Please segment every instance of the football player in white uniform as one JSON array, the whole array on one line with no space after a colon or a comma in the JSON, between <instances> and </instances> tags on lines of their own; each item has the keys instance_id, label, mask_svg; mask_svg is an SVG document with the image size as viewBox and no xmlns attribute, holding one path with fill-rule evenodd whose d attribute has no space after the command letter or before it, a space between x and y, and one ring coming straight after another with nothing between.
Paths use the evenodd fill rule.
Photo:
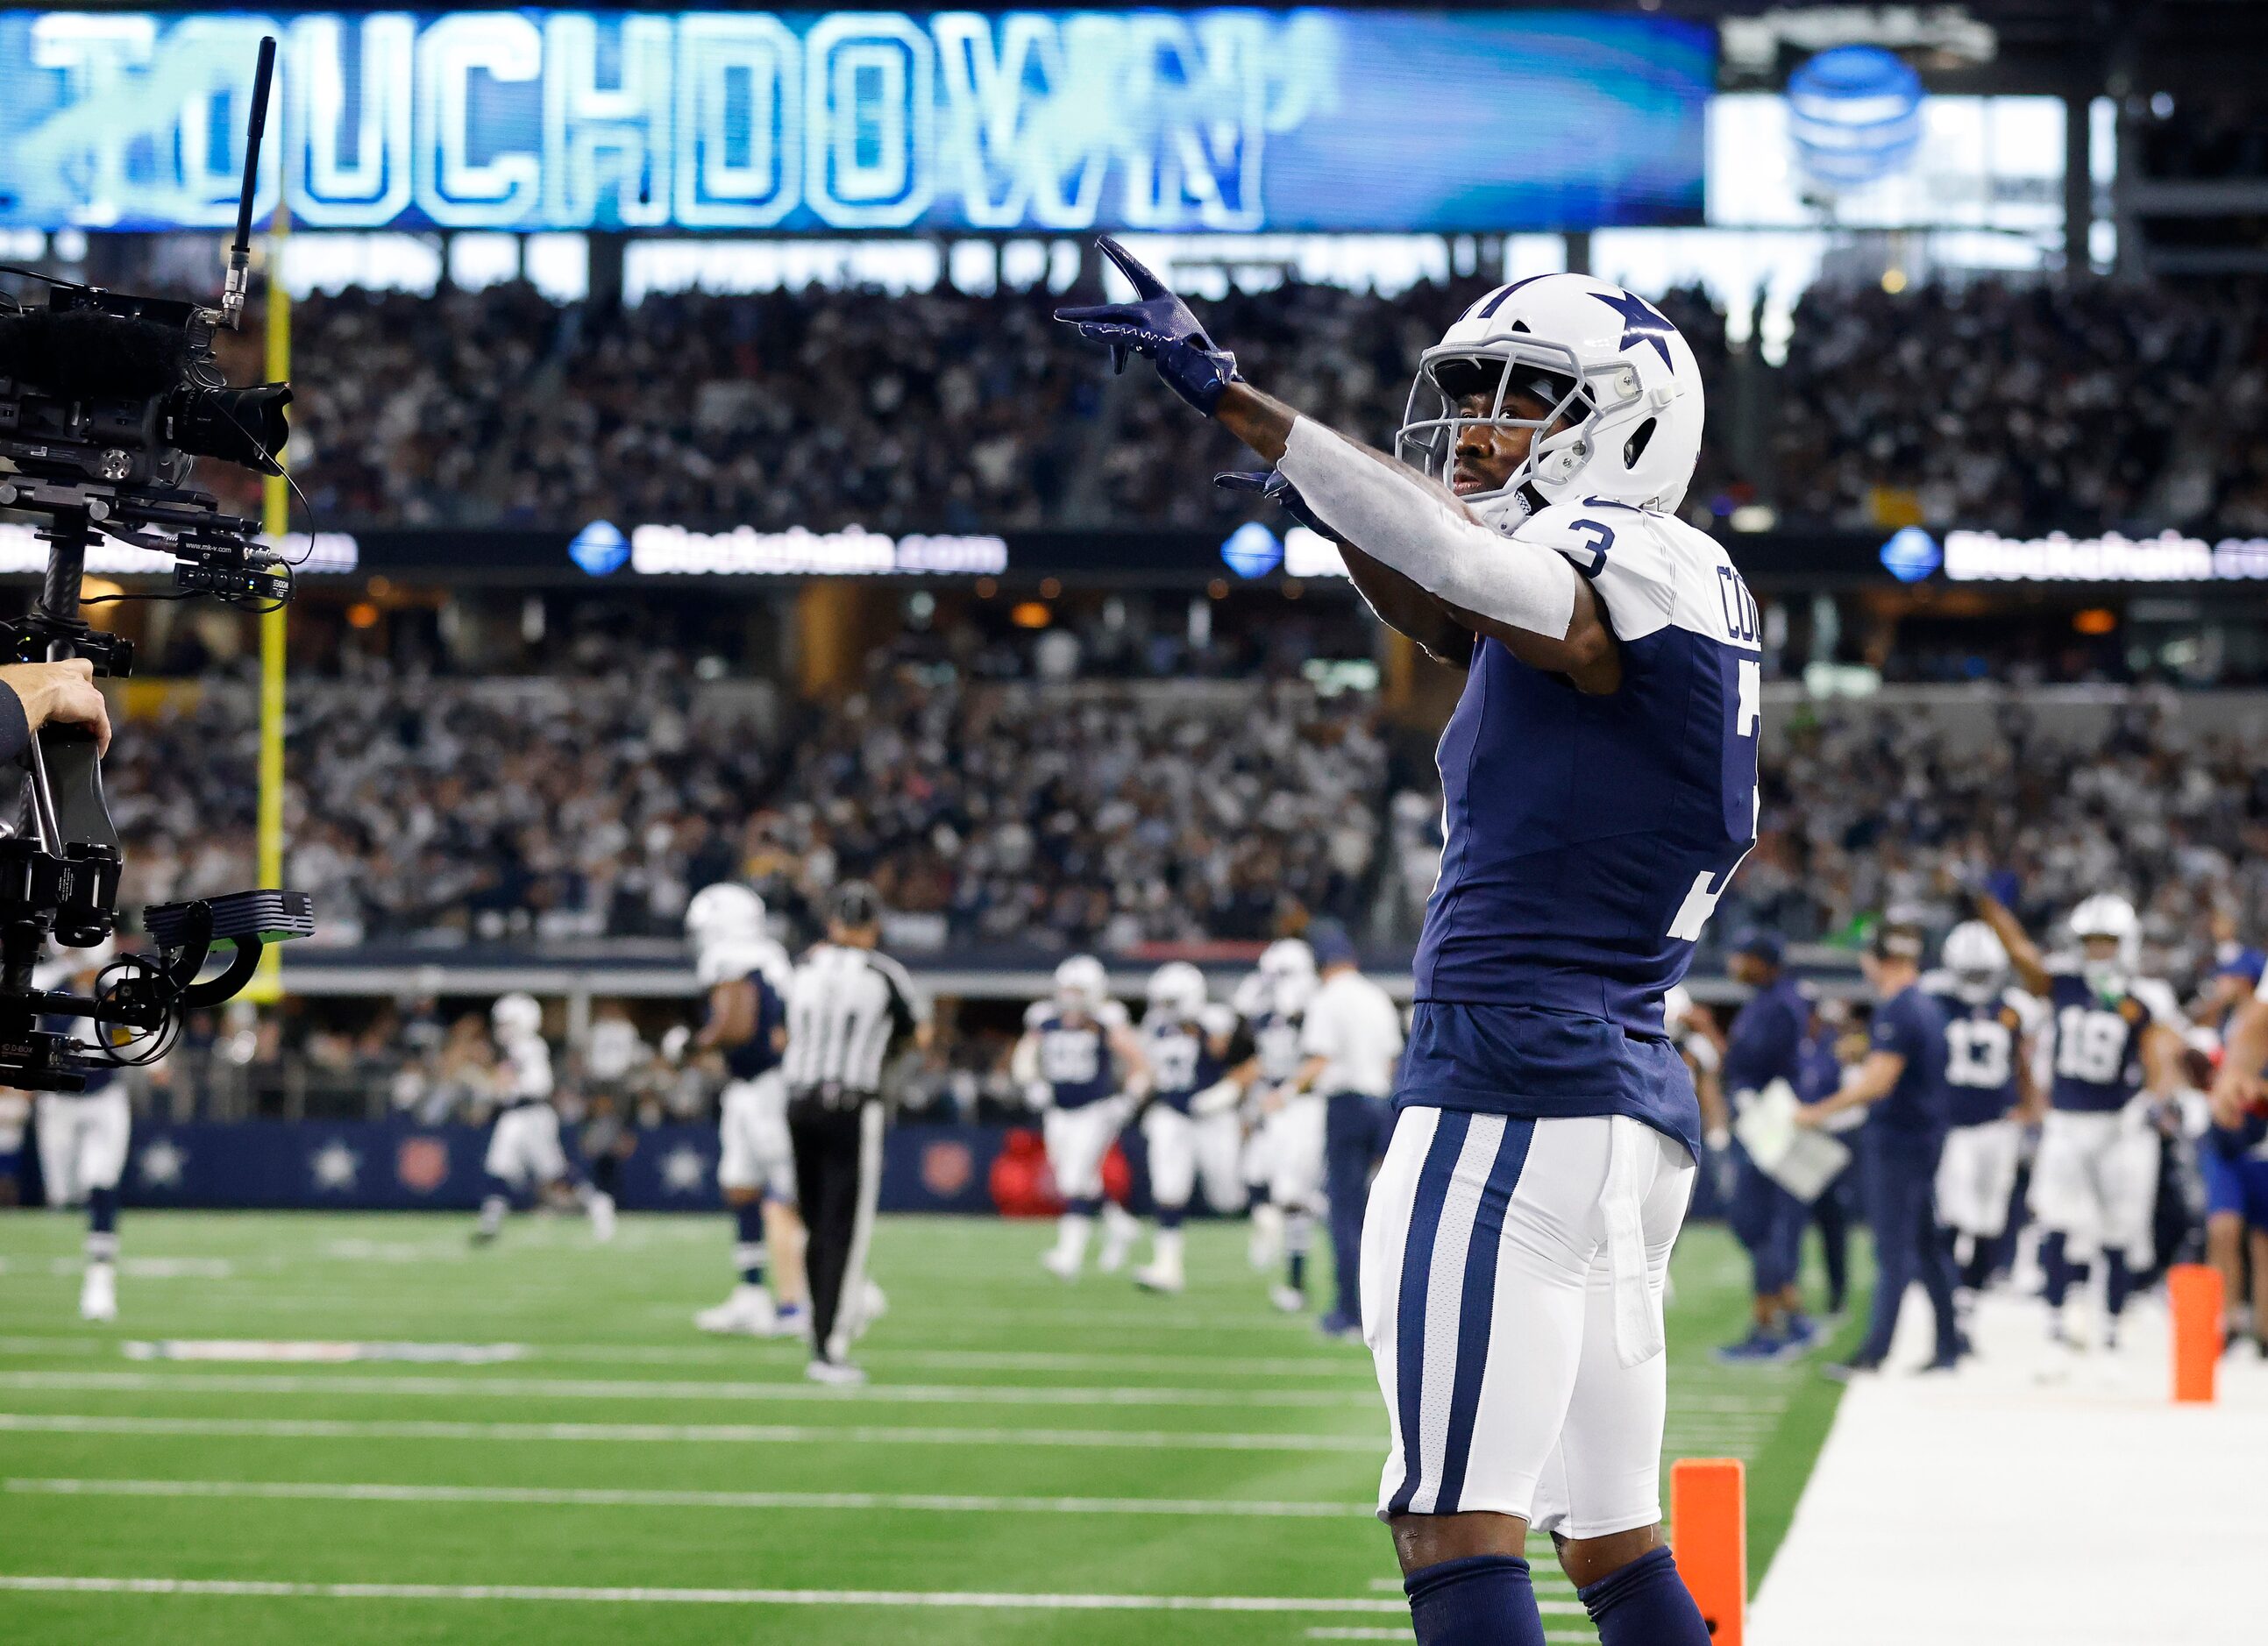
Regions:
<instances>
[{"instance_id":1,"label":"football player in white uniform","mask_svg":"<svg viewBox=\"0 0 2268 1646\"><path fill-rule=\"evenodd\" d=\"M1146 1062L1123 1006L1109 996L1108 976L1099 960L1076 954L1057 965L1051 1000L1035 1003L1027 1014L1025 1032L1011 1056L1012 1075L1023 1084L1028 1102L1043 1111L1043 1135L1050 1170L1066 1209L1059 1219L1057 1243L1042 1259L1045 1268L1063 1280L1077 1278L1096 1217L1104 1222L1104 1243L1097 1262L1105 1273L1122 1268L1140 1226L1130 1212L1105 1195L1103 1172L1106 1158L1146 1083Z\"/></svg>"},{"instance_id":2,"label":"football player in white uniform","mask_svg":"<svg viewBox=\"0 0 2268 1646\"><path fill-rule=\"evenodd\" d=\"M1947 1082L1953 1108L1933 1189L1938 1220L1953 1240L1961 1280L1955 1301L1964 1313L1972 1309L1993 1268L1997 1246L2006 1231L2021 1156L2023 1127L2039 1121L2044 1110L2032 1075L2033 1035L2045 1012L2036 999L2009 985L2007 952L1990 925L1974 919L1955 926L1944 940L1940 969L1924 978L1923 987L1947 1008Z\"/></svg>"},{"instance_id":3,"label":"football player in white uniform","mask_svg":"<svg viewBox=\"0 0 2268 1646\"><path fill-rule=\"evenodd\" d=\"M497 998L490 1015L501 1090L482 1168L490 1180L473 1238L477 1245L496 1239L515 1195L530 1191L556 1205L579 1204L590 1220L594 1238L602 1243L612 1238L616 1221L614 1201L572 1168L562 1143L558 1113L553 1104L554 1080L550 1048L543 1035L541 1003L526 993L514 992Z\"/></svg>"},{"instance_id":4,"label":"football player in white uniform","mask_svg":"<svg viewBox=\"0 0 2268 1646\"><path fill-rule=\"evenodd\" d=\"M85 1089L77 1092L40 1092L35 1101L35 1123L39 1154L48 1204L57 1209L85 1208L88 1223L80 1304L82 1319L104 1323L116 1319L119 1190L130 1137L131 1114L126 1089L116 1069L98 1064L87 1070ZM62 950L56 958L42 964L33 982L40 988L89 991L114 952L110 938L86 950ZM45 1018L41 1026L53 1032L96 1033L89 1019Z\"/></svg>"},{"instance_id":5,"label":"football player in white uniform","mask_svg":"<svg viewBox=\"0 0 2268 1646\"><path fill-rule=\"evenodd\" d=\"M2049 962L2007 908L1977 892L1977 912L2000 939L2021 985L2045 1003L2047 1016L2040 1030L2050 1071L2048 1106L2030 1189L2031 1210L2045 1231L2041 1251L2053 1339L2068 1348L2084 1348L2085 1334L2070 1312L2083 1298L2095 1256L2103 1261L2106 1343L2113 1347L2133 1276L2152 1268L2154 1214L2162 1145L2161 1118L2185 1086L2183 1017L2171 988L2161 980L2137 976L2140 926L2131 902L2110 893L2080 901L2068 919L2081 952L2077 959Z\"/></svg>"},{"instance_id":6,"label":"football player in white uniform","mask_svg":"<svg viewBox=\"0 0 2268 1646\"><path fill-rule=\"evenodd\" d=\"M1216 1213L1233 1212L1242 1202L1238 1168L1242 1132L1234 1110L1241 1092L1226 1077L1236 1014L1227 1006L1209 1002L1205 977L1194 964L1176 961L1159 966L1146 987L1148 1006L1138 1030L1150 1078L1148 1100L1141 1119L1155 1219L1152 1260L1132 1276L1145 1290L1177 1294L1185 1286L1182 1223L1194 1189L1201 1180L1207 1201Z\"/></svg>"},{"instance_id":7,"label":"football player in white uniform","mask_svg":"<svg viewBox=\"0 0 2268 1646\"><path fill-rule=\"evenodd\" d=\"M780 1064L786 1040L785 1002L793 967L785 952L768 933L764 902L753 889L721 881L703 888L688 902L684 926L696 953L696 981L707 989L705 1019L690 1045L719 1065L726 1077L719 1097L718 1187L734 1221L736 1285L725 1301L696 1315L698 1329L717 1334L795 1336L806 1331L802 1258L803 1228L797 1207L795 1166L786 1120L787 1094Z\"/></svg>"},{"instance_id":8,"label":"football player in white uniform","mask_svg":"<svg viewBox=\"0 0 2268 1646\"><path fill-rule=\"evenodd\" d=\"M1253 1230L1248 1255L1255 1268L1265 1270L1281 1253L1286 1260L1285 1278L1270 1290L1270 1302L1282 1312L1297 1313L1306 1307L1305 1272L1324 1185L1327 1106L1322 1095L1300 1090L1305 1012L1319 981L1313 949L1302 939L1287 938L1270 944L1261 958L1256 975L1261 982L1246 1018L1255 1049L1233 1077L1245 1092L1252 1135L1246 1175L1258 1193L1251 1212Z\"/></svg>"},{"instance_id":9,"label":"football player in white uniform","mask_svg":"<svg viewBox=\"0 0 2268 1646\"><path fill-rule=\"evenodd\" d=\"M1086 341L1153 363L1167 386L1276 468L1246 481L1336 541L1350 575L1382 619L1468 676L1440 748L1447 841L1419 950L1395 1135L1368 1200L1362 1238L1364 1329L1388 1407L1390 1447L1380 1492L1421 1646L1539 1646L1546 1639L1523 1550L1531 1526L1550 1532L1604 1646L1707 1646L1710 1634L1660 1532L1659 1473L1667 1399L1661 1297L1702 1143L1693 1084L1662 1027L1662 1001L1756 835L1760 631L1756 606L1722 547L1677 518L1702 440L1703 393L1694 354L1668 320L1632 292L1580 274L1514 280L1478 298L1422 358L1395 462L1248 385L1192 312L1145 268L1104 239L1135 299L1058 311Z\"/></svg>"}]
</instances>

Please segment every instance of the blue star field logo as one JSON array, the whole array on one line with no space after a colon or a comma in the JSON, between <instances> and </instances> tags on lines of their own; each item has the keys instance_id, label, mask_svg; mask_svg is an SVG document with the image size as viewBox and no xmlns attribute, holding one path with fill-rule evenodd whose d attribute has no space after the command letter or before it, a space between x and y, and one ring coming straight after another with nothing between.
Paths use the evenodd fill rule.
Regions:
<instances>
[{"instance_id":1,"label":"blue star field logo","mask_svg":"<svg viewBox=\"0 0 2268 1646\"><path fill-rule=\"evenodd\" d=\"M568 552L572 562L591 576L604 577L620 569L630 558L630 545L622 531L606 520L599 520L587 525L571 540Z\"/></svg>"},{"instance_id":2,"label":"blue star field logo","mask_svg":"<svg viewBox=\"0 0 2268 1646\"><path fill-rule=\"evenodd\" d=\"M1268 527L1257 521L1247 521L1230 534L1221 546L1221 560L1241 577L1249 579L1263 577L1275 569L1283 561L1284 545Z\"/></svg>"},{"instance_id":3,"label":"blue star field logo","mask_svg":"<svg viewBox=\"0 0 2268 1646\"><path fill-rule=\"evenodd\" d=\"M1674 365L1666 339L1675 332L1672 323L1639 297L1624 291L1619 298L1594 292L1597 298L1622 317L1624 327L1617 345L1617 352L1626 351L1641 343L1653 345L1660 354L1666 368Z\"/></svg>"},{"instance_id":4,"label":"blue star field logo","mask_svg":"<svg viewBox=\"0 0 2268 1646\"><path fill-rule=\"evenodd\" d=\"M1942 563L1942 553L1935 539L1921 527L1910 525L1897 530L1881 547L1879 555L1881 565L1901 582L1914 583L1927 577Z\"/></svg>"}]
</instances>

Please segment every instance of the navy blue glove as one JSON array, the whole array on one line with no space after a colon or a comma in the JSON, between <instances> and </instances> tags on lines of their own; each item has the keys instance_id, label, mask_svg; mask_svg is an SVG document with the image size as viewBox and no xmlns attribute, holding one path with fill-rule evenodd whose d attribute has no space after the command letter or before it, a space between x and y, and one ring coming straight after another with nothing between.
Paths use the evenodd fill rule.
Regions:
<instances>
[{"instance_id":1,"label":"navy blue glove","mask_svg":"<svg viewBox=\"0 0 2268 1646\"><path fill-rule=\"evenodd\" d=\"M1193 408L1211 417L1228 384L1238 379L1233 355L1219 349L1186 305L1117 243L1106 235L1096 243L1136 289L1137 302L1057 308L1054 318L1072 327L1083 339L1108 346L1115 371L1123 371L1130 353L1152 359L1164 382Z\"/></svg>"},{"instance_id":2,"label":"navy blue glove","mask_svg":"<svg viewBox=\"0 0 2268 1646\"><path fill-rule=\"evenodd\" d=\"M1214 485L1228 490L1253 492L1278 505L1299 523L1329 538L1336 536L1307 503L1298 489L1277 469L1263 472L1227 472L1215 474Z\"/></svg>"}]
</instances>

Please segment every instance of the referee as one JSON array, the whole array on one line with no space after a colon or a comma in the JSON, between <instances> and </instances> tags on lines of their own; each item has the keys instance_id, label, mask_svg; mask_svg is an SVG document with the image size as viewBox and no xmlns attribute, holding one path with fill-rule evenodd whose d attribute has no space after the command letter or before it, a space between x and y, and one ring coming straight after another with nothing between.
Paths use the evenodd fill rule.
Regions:
<instances>
[{"instance_id":1,"label":"referee","mask_svg":"<svg viewBox=\"0 0 2268 1646\"><path fill-rule=\"evenodd\" d=\"M813 1355L806 1375L816 1382L848 1386L864 1383L865 1374L845 1358L861 1316L865 1261L881 1169L883 1070L892 1051L909 1035L925 1048L931 1038L927 1008L902 966L879 952L880 899L870 884L851 880L836 889L826 940L809 950L792 974L787 997L787 1043L783 1065L789 1094L788 1117L801 1209L808 1229L806 1259L811 1306Z\"/></svg>"}]
</instances>

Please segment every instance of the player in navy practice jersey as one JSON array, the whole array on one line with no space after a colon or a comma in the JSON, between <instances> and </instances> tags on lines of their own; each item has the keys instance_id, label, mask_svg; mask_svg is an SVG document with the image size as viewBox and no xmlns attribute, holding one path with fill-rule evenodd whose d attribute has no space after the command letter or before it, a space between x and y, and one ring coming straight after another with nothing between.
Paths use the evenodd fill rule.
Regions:
<instances>
[{"instance_id":1,"label":"player in navy practice jersey","mask_svg":"<svg viewBox=\"0 0 2268 1646\"><path fill-rule=\"evenodd\" d=\"M1122 1006L1109 996L1107 973L1094 957L1075 954L1057 966L1053 999L1035 1003L1027 1013L1025 1032L1012 1057L1012 1068L1035 1106L1043 1111L1043 1135L1051 1172L1066 1209L1058 1222L1058 1239L1042 1262L1062 1280L1078 1276L1096 1216L1104 1220L1104 1242L1098 1266L1107 1272L1121 1268L1139 1226L1123 1207L1104 1198L1103 1164L1146 1083L1146 1062Z\"/></svg>"},{"instance_id":2,"label":"player in navy practice jersey","mask_svg":"<svg viewBox=\"0 0 2268 1646\"><path fill-rule=\"evenodd\" d=\"M1468 675L1440 749L1447 841L1416 964L1414 1016L1395 1095L1399 1118L1363 1227L1363 1324L1388 1408L1390 1449L1380 1493L1423 1646L1544 1641L1522 1547L1531 1524L1550 1530L1606 1646L1702 1646L1710 1637L1660 1537L1658 1482L1666 1392L1660 1304L1668 1260L1694 1180L1701 1125L1691 1077L1664 1028L1663 1001L1755 835L1760 660L1756 604L1720 547L1676 518L1700 443L1704 397L1692 353L1670 322L1636 295L1580 274L1536 276L1489 292L1423 355L1395 462L1253 389L1183 304L1108 240L1136 299L1061 312L1089 341L1151 359L1171 388L1277 467L1246 483L1336 540L1350 574L1382 619Z\"/></svg>"},{"instance_id":3,"label":"player in navy practice jersey","mask_svg":"<svg viewBox=\"0 0 2268 1646\"><path fill-rule=\"evenodd\" d=\"M1193 1191L1200 1182L1215 1212L1233 1211L1242 1201L1238 1170L1242 1130L1234 1110L1241 1092L1226 1079L1228 1047L1237 1023L1230 1007L1209 1002L1204 974L1188 962L1172 962L1157 968L1146 989L1148 1007L1138 1031L1150 1076L1149 1099L1142 1120L1156 1220L1152 1260L1133 1276L1145 1290L1174 1294L1184 1287L1182 1223Z\"/></svg>"},{"instance_id":4,"label":"player in navy practice jersey","mask_svg":"<svg viewBox=\"0 0 2268 1646\"><path fill-rule=\"evenodd\" d=\"M2070 1317L2069 1306L2080 1301L2096 1254L2103 1260L2106 1341L2113 1346L2132 1276L2152 1268L2154 1214L2162 1144L2161 1112L2185 1085L2181 1009L2166 982L2138 976L2139 924L2132 904L2114 894L2097 894L2074 908L2068 924L2082 952L2075 961L2047 961L2010 910L1982 893L1972 893L1978 915L2003 942L2019 981L2048 1008L2040 1032L2049 1050L2049 1105L2031 1187L2031 1209L2045 1232L2041 1252L2054 1339L2069 1348L2084 1348L2084 1333Z\"/></svg>"}]
</instances>

